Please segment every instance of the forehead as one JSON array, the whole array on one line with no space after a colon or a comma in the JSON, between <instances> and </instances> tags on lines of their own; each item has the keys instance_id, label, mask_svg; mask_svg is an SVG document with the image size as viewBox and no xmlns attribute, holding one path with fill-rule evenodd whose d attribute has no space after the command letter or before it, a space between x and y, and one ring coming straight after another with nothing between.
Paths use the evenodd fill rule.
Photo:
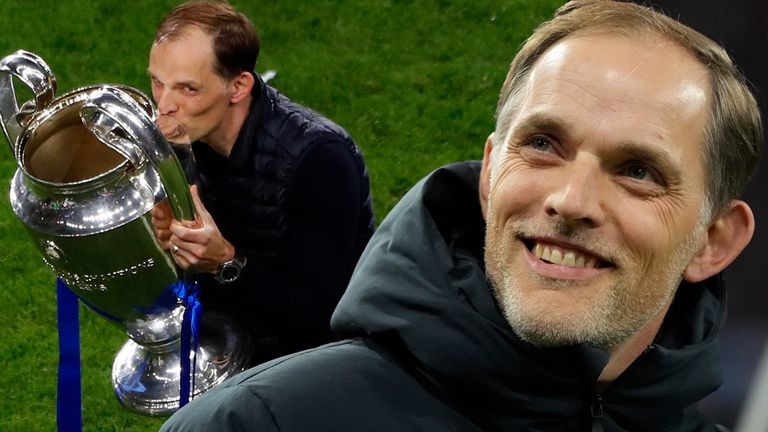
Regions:
<instances>
[{"instance_id":1,"label":"forehead","mask_svg":"<svg viewBox=\"0 0 768 432\"><path fill-rule=\"evenodd\" d=\"M215 60L212 37L196 26L188 26L170 37L154 43L150 51L149 64L149 73L163 80L186 81L195 81L209 79L209 75L215 74L214 65Z\"/></svg>"},{"instance_id":2,"label":"forehead","mask_svg":"<svg viewBox=\"0 0 768 432\"><path fill-rule=\"evenodd\" d=\"M710 111L709 82L705 68L680 47L659 37L630 38L616 35L571 36L557 43L541 56L532 68L523 100L511 125L524 123L526 118L547 116L562 120L560 127L582 137L597 133L608 142L637 141L699 153L703 143L704 132Z\"/></svg>"}]
</instances>

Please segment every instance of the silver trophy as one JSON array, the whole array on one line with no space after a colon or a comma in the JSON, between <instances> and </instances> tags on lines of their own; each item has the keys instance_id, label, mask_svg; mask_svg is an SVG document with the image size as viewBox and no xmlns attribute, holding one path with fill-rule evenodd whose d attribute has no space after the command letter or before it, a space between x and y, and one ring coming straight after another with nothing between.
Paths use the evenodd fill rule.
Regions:
<instances>
[{"instance_id":1,"label":"silver trophy","mask_svg":"<svg viewBox=\"0 0 768 432\"><path fill-rule=\"evenodd\" d=\"M172 149L155 124L155 109L148 97L138 90L126 86L104 85L83 87L55 99L55 77L42 58L29 52L19 51L0 60L0 122L19 166L11 182L10 199L13 211L29 231L45 262L86 305L120 323L130 338L114 358L112 380L117 397L124 406L142 414L161 415L173 412L180 404L180 354L181 338L181 323L185 308L171 287L185 277L168 252L162 249L155 238L150 210L167 198L177 219L194 220L194 209L184 172ZM197 350L191 386L194 397L244 369L247 359L239 347L238 333L229 326L215 328L215 338L202 338ZM14 88L15 79L30 88L35 98L19 106Z\"/></svg>"}]
</instances>

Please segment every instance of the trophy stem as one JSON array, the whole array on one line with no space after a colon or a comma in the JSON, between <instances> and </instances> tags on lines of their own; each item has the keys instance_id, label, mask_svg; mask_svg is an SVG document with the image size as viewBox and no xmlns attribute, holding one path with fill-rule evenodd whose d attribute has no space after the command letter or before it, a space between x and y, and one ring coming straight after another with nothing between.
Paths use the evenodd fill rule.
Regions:
<instances>
[{"instance_id":1,"label":"trophy stem","mask_svg":"<svg viewBox=\"0 0 768 432\"><path fill-rule=\"evenodd\" d=\"M112 374L112 381L116 396L122 405L131 410L140 414L154 416L170 415L180 407L181 339L179 334L163 343L141 345L132 339L128 339L118 353L113 363ZM242 347L248 346L248 337L228 325L220 326L222 317L216 316L216 327L214 331L205 331L206 318L204 314L200 339L196 353L194 372L191 376L190 388L193 389L191 398L198 396L228 378L244 370L248 365L248 357Z\"/></svg>"}]
</instances>

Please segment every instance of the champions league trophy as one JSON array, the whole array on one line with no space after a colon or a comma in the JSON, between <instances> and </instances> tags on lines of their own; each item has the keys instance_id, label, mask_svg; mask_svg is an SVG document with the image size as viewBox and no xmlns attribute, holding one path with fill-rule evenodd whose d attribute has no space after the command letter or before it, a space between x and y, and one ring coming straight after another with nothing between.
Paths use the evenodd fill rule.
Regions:
<instances>
[{"instance_id":1,"label":"champions league trophy","mask_svg":"<svg viewBox=\"0 0 768 432\"><path fill-rule=\"evenodd\" d=\"M11 207L30 233L45 262L79 299L95 311L119 323L129 337L113 362L112 381L117 397L125 407L142 414L155 415L170 414L189 398L181 393L183 356L194 358L190 376L190 395L194 397L244 369L246 360L236 332L228 327L212 329L217 335L201 338L196 351L183 352L182 324L185 308L178 290L189 286L170 254L161 248L155 237L149 211L167 198L177 219L194 220L194 209L184 172L170 145L155 125L154 108L150 100L138 90L125 86L103 85L80 88L55 99L55 78L43 60L31 52L19 51L0 60L0 120L19 167L12 180L10 194ZM19 108L14 89L14 78L30 88L35 96Z\"/></svg>"}]
</instances>

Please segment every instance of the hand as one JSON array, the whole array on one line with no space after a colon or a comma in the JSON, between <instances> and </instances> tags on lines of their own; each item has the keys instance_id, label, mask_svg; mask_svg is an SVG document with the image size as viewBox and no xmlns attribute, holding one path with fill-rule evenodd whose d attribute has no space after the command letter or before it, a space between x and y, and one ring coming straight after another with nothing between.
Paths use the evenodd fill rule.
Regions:
<instances>
[{"instance_id":1,"label":"hand","mask_svg":"<svg viewBox=\"0 0 768 432\"><path fill-rule=\"evenodd\" d=\"M186 128L174 118L170 116L162 114L158 114L156 122L161 132L169 142L181 144L190 144L191 140L186 131Z\"/></svg>"},{"instance_id":2,"label":"hand","mask_svg":"<svg viewBox=\"0 0 768 432\"><path fill-rule=\"evenodd\" d=\"M198 195L197 186L191 186L191 192L197 215L197 221L179 221L174 219L170 221L170 233L169 244L176 262L182 269L199 272L217 273L221 264L235 258L235 248L229 241L224 238L213 219L204 206Z\"/></svg>"}]
</instances>

